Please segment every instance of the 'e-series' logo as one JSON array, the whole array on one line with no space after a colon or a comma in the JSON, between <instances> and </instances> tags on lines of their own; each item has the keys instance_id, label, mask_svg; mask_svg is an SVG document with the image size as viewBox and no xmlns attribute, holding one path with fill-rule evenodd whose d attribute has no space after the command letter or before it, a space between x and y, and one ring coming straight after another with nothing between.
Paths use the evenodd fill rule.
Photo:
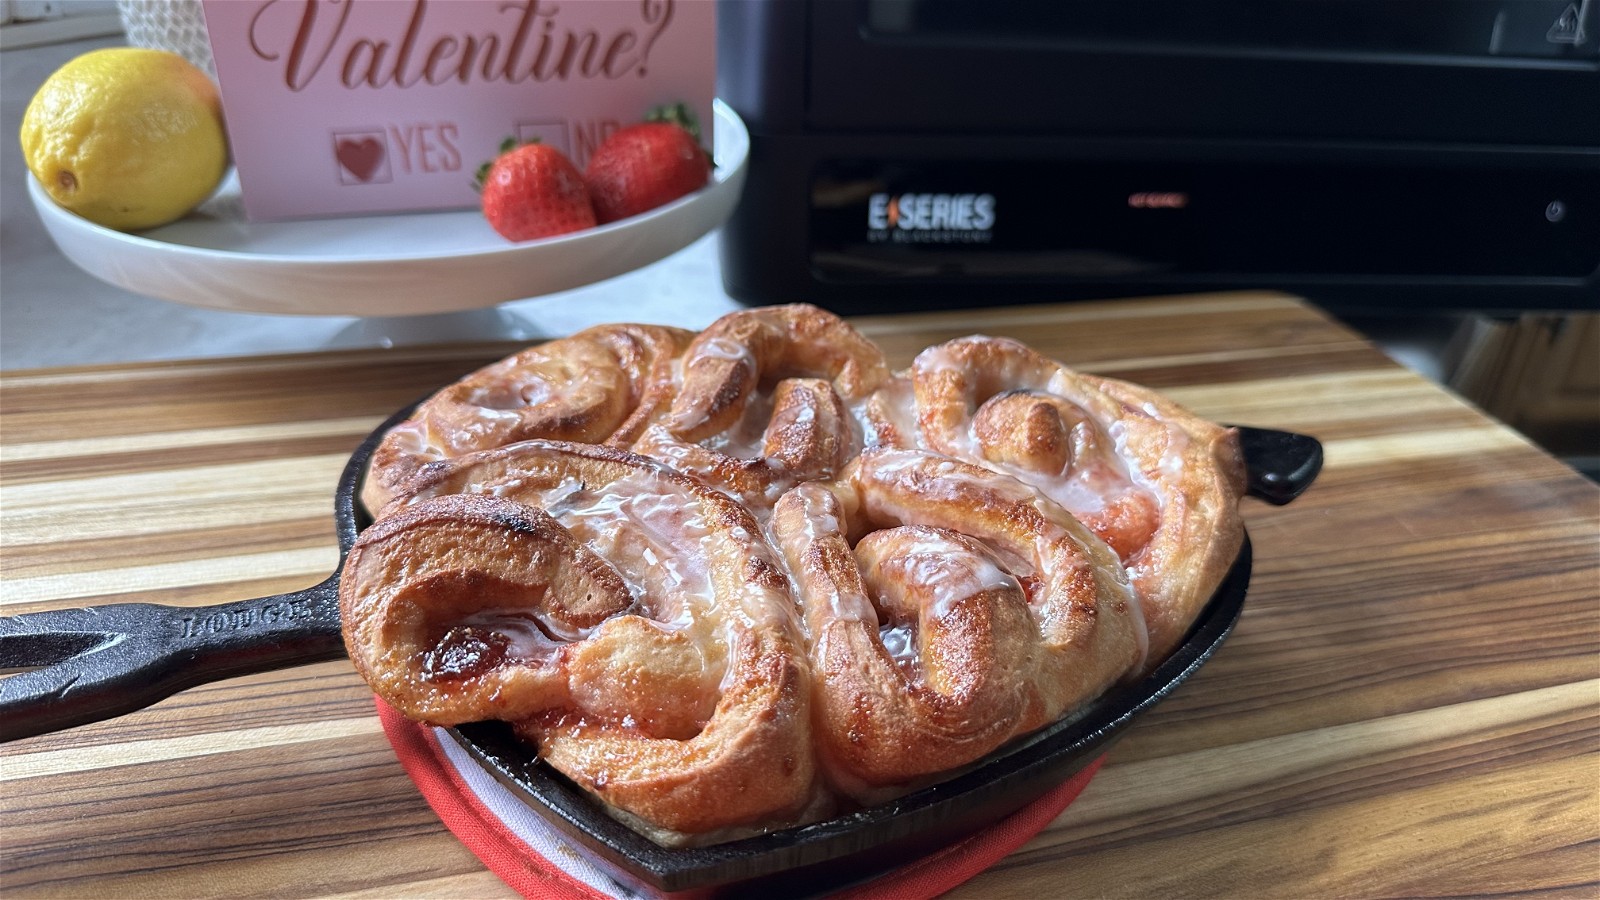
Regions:
<instances>
[{"instance_id":1,"label":"'e-series' logo","mask_svg":"<svg viewBox=\"0 0 1600 900\"><path fill-rule=\"evenodd\" d=\"M876 193L869 196L867 212L867 238L869 242L930 243L986 243L990 241L995 220L996 198L991 194L906 193L897 195Z\"/></svg>"}]
</instances>

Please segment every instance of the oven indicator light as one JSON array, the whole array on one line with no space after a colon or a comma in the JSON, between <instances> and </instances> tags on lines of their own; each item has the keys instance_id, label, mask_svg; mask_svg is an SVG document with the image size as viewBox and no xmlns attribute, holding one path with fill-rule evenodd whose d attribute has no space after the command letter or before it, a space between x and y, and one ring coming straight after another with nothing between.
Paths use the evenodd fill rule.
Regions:
<instances>
[{"instance_id":1,"label":"oven indicator light","mask_svg":"<svg viewBox=\"0 0 1600 900\"><path fill-rule=\"evenodd\" d=\"M1184 192L1139 192L1128 195L1127 204L1129 208L1140 209L1181 209L1187 206L1189 202L1189 195Z\"/></svg>"}]
</instances>

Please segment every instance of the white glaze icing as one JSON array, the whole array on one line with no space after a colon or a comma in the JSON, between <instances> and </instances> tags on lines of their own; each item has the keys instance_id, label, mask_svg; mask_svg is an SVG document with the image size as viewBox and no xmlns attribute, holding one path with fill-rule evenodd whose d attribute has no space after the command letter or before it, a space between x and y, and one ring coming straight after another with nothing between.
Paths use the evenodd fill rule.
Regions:
<instances>
[{"instance_id":1,"label":"white glaze icing","mask_svg":"<svg viewBox=\"0 0 1600 900\"><path fill-rule=\"evenodd\" d=\"M505 636L509 642L507 654L518 661L535 664L547 661L567 643L585 638L592 629L572 629L563 627L559 623L538 618L528 610L506 609L486 609L477 611L461 620L460 625L491 630Z\"/></svg>"},{"instance_id":2,"label":"white glaze icing","mask_svg":"<svg viewBox=\"0 0 1600 900\"><path fill-rule=\"evenodd\" d=\"M649 617L670 626L683 626L713 600L704 546L708 530L691 497L675 491L663 491L661 479L643 471L614 481L601 490L573 489L570 479L546 494L545 509L577 538L614 566Z\"/></svg>"},{"instance_id":3,"label":"white glaze icing","mask_svg":"<svg viewBox=\"0 0 1600 900\"><path fill-rule=\"evenodd\" d=\"M904 546L896 546L894 555L879 564L886 568L892 566L896 574L905 578L907 582L925 587L931 600L923 611L924 618L941 619L949 615L953 605L958 600L990 590L1020 587L1017 579L1003 569L988 555L973 551L956 540L943 537L921 537Z\"/></svg>"}]
</instances>

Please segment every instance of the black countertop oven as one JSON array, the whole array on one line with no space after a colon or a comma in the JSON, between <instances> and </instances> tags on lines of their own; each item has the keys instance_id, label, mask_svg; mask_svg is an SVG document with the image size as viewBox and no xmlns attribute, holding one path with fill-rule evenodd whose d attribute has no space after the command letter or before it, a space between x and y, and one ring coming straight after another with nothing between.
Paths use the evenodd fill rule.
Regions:
<instances>
[{"instance_id":1,"label":"black countertop oven","mask_svg":"<svg viewBox=\"0 0 1600 900\"><path fill-rule=\"evenodd\" d=\"M719 93L747 121L753 142L746 193L720 239L726 288L738 300L760 303L805 299L845 312L1250 287L1284 288L1335 306L1403 301L1417 309L1585 309L1600 303L1600 0L722 0L719 10Z\"/></svg>"}]
</instances>

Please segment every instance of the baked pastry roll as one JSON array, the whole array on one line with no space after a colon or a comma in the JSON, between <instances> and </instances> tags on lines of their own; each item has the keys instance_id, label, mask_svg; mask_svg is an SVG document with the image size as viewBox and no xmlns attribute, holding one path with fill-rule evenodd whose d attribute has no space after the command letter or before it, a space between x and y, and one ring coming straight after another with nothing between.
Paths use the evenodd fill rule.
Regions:
<instances>
[{"instance_id":1,"label":"baked pastry roll","mask_svg":"<svg viewBox=\"0 0 1600 900\"><path fill-rule=\"evenodd\" d=\"M1180 642L1240 551L1242 466L1236 435L1135 384L1076 373L1015 341L972 336L925 349L905 372L890 372L878 347L834 314L797 304L733 312L697 335L664 326L607 325L519 353L437 393L381 442L361 498L377 520L359 536L342 570L340 600L349 655L377 694L413 719L442 725L504 720L550 764L662 844L705 843L819 818L837 804L872 804L953 774L1162 662Z\"/></svg>"},{"instance_id":2,"label":"baked pastry roll","mask_svg":"<svg viewBox=\"0 0 1600 900\"><path fill-rule=\"evenodd\" d=\"M1150 663L1157 664L1177 646L1238 555L1244 532L1237 505L1244 488L1244 470L1236 433L1201 418L1154 391L1130 383L1076 372L1013 340L974 336L931 347L916 356L912 368L919 439L929 448L1013 476L1033 486L1071 512L1117 552L1139 594L1148 626Z\"/></svg>"},{"instance_id":3,"label":"baked pastry roll","mask_svg":"<svg viewBox=\"0 0 1600 900\"><path fill-rule=\"evenodd\" d=\"M361 498L367 509L377 512L429 463L532 438L625 446L637 438L645 423L671 395L671 365L692 335L690 331L664 326L621 324L592 327L569 337L534 346L483 368L442 389L419 405L410 418L392 429L376 449Z\"/></svg>"},{"instance_id":4,"label":"baked pastry roll","mask_svg":"<svg viewBox=\"0 0 1600 900\"><path fill-rule=\"evenodd\" d=\"M1010 476L929 452L882 448L865 451L835 483L804 483L778 502L771 526L801 600L816 678L814 716L817 748L832 785L861 802L872 802L974 762L1016 736L1032 731L1095 698L1145 659L1145 627L1137 599L1114 552L1059 506Z\"/></svg>"},{"instance_id":5,"label":"baked pastry roll","mask_svg":"<svg viewBox=\"0 0 1600 900\"><path fill-rule=\"evenodd\" d=\"M677 365L677 377L671 402L644 430L632 449L700 478L734 496L762 518L785 490L804 481L832 478L861 448L866 403L891 375L878 348L837 316L811 306L792 305L745 310L721 317L692 340Z\"/></svg>"},{"instance_id":6,"label":"baked pastry roll","mask_svg":"<svg viewBox=\"0 0 1600 900\"><path fill-rule=\"evenodd\" d=\"M797 819L817 802L810 738L810 676L787 582L749 514L726 496L642 456L602 446L530 441L437 463L357 538L343 571L339 597L349 656L378 695L413 719L443 725L490 719L510 721L551 765L665 842Z\"/></svg>"}]
</instances>

